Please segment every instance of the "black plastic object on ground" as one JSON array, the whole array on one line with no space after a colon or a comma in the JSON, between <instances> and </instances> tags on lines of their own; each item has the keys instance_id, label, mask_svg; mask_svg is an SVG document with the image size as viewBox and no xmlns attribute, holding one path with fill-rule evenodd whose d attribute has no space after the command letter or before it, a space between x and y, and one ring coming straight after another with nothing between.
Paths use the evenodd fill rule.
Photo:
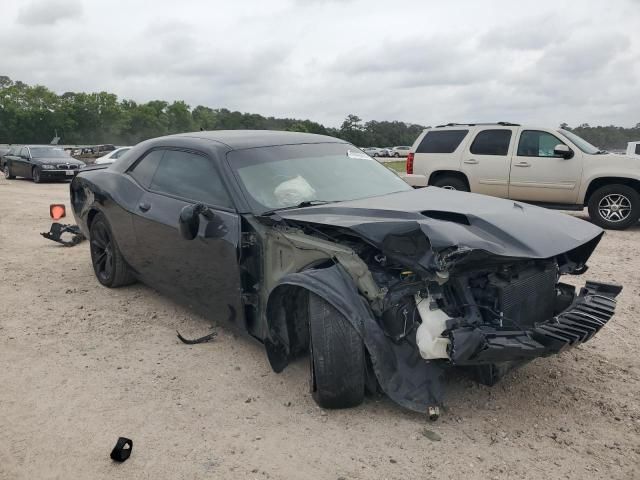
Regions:
<instances>
[{"instance_id":1,"label":"black plastic object on ground","mask_svg":"<svg viewBox=\"0 0 640 480\"><path fill-rule=\"evenodd\" d=\"M112 460L119 462L123 462L129 458L132 452L133 444L132 440L124 437L119 437L115 446L111 452L110 456Z\"/></svg>"},{"instance_id":2,"label":"black plastic object on ground","mask_svg":"<svg viewBox=\"0 0 640 480\"><path fill-rule=\"evenodd\" d=\"M52 223L49 232L42 232L41 235L48 239L69 247L74 246L86 239L77 225L71 225L56 223ZM71 240L63 240L62 235L66 233L71 234Z\"/></svg>"}]
</instances>

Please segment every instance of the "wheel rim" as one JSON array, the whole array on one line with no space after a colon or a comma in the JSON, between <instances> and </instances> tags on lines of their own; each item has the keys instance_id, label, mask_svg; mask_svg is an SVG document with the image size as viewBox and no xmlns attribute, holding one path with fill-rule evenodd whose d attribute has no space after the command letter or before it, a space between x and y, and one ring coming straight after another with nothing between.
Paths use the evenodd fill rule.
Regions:
<instances>
[{"instance_id":1,"label":"wheel rim","mask_svg":"<svg viewBox=\"0 0 640 480\"><path fill-rule=\"evenodd\" d=\"M5 178L9 178L10 177L10 173L9 168L8 166L5 166L4 170L4 174Z\"/></svg>"},{"instance_id":2,"label":"wheel rim","mask_svg":"<svg viewBox=\"0 0 640 480\"><path fill-rule=\"evenodd\" d=\"M34 182L38 182L40 177L38 176L40 175L38 169L36 168L34 168L33 173L33 178Z\"/></svg>"},{"instance_id":3,"label":"wheel rim","mask_svg":"<svg viewBox=\"0 0 640 480\"><path fill-rule=\"evenodd\" d=\"M631 202L629 198L622 194L613 193L607 195L601 199L598 205L598 211L601 217L606 221L616 223L624 221L630 216L632 209Z\"/></svg>"},{"instance_id":4,"label":"wheel rim","mask_svg":"<svg viewBox=\"0 0 640 480\"><path fill-rule=\"evenodd\" d=\"M440 188L447 190L458 190L453 186L449 185L445 185L440 187Z\"/></svg>"},{"instance_id":5,"label":"wheel rim","mask_svg":"<svg viewBox=\"0 0 640 480\"><path fill-rule=\"evenodd\" d=\"M113 245L111 237L106 227L102 224L98 224L92 229L91 242L91 252L92 260L95 272L99 279L103 281L108 281L111 277L113 270Z\"/></svg>"}]
</instances>

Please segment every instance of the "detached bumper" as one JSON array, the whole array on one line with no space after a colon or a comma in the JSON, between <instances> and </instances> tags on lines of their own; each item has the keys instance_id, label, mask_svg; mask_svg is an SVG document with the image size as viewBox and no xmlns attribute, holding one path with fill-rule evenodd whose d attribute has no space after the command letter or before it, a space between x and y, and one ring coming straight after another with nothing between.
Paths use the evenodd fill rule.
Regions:
<instances>
[{"instance_id":1,"label":"detached bumper","mask_svg":"<svg viewBox=\"0 0 640 480\"><path fill-rule=\"evenodd\" d=\"M452 330L448 334L451 342L449 355L452 362L458 365L478 365L529 359L552 355L589 340L607 323L614 314L616 302L615 297L622 291L622 286L593 282L587 282L573 302L566 310L547 321L538 323L532 327L524 330L506 330L487 327L465 327Z\"/></svg>"}]
</instances>

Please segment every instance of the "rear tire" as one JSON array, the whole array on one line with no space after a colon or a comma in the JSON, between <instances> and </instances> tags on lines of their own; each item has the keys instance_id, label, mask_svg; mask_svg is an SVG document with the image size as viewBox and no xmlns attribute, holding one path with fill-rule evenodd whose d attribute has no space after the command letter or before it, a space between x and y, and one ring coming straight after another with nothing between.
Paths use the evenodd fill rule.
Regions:
<instances>
[{"instance_id":1,"label":"rear tire","mask_svg":"<svg viewBox=\"0 0 640 480\"><path fill-rule=\"evenodd\" d=\"M10 166L6 164L5 163L4 170L4 175L7 180L12 180L16 178L11 172Z\"/></svg>"},{"instance_id":2,"label":"rear tire","mask_svg":"<svg viewBox=\"0 0 640 480\"><path fill-rule=\"evenodd\" d=\"M461 191L468 192L469 189L465 181L460 178L456 176L450 175L444 175L438 177L433 181L432 185L444 189Z\"/></svg>"},{"instance_id":3,"label":"rear tire","mask_svg":"<svg viewBox=\"0 0 640 480\"><path fill-rule=\"evenodd\" d=\"M108 222L102 213L98 213L91 224L90 229L90 250L93 268L97 279L103 285L110 288L114 288L131 284L136 281L135 277L126 263L120 252Z\"/></svg>"},{"instance_id":4,"label":"rear tire","mask_svg":"<svg viewBox=\"0 0 640 480\"><path fill-rule=\"evenodd\" d=\"M640 194L634 189L626 185L618 184L614 184L601 187L594 192L589 199L588 206L589 215L594 224L606 229L620 230L625 229L637 223L640 216Z\"/></svg>"},{"instance_id":5,"label":"rear tire","mask_svg":"<svg viewBox=\"0 0 640 480\"><path fill-rule=\"evenodd\" d=\"M348 320L330 304L316 294L309 293L310 347L311 381L312 396L320 407L331 409L347 408L354 407L362 403L365 392L365 348L361 337Z\"/></svg>"}]
</instances>

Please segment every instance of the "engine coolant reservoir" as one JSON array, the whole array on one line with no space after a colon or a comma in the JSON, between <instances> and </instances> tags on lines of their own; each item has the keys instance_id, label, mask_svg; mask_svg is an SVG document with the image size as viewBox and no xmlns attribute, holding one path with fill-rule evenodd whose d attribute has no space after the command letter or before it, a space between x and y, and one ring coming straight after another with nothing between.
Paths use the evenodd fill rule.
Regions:
<instances>
[{"instance_id":1,"label":"engine coolant reservoir","mask_svg":"<svg viewBox=\"0 0 640 480\"><path fill-rule=\"evenodd\" d=\"M440 309L431 310L430 306L433 299L429 296L425 298L416 295L415 300L422 322L418 328L416 334L416 340L420 355L425 359L448 359L447 348L451 340L441 336L442 332L446 329L446 321L450 319L448 315Z\"/></svg>"}]
</instances>

